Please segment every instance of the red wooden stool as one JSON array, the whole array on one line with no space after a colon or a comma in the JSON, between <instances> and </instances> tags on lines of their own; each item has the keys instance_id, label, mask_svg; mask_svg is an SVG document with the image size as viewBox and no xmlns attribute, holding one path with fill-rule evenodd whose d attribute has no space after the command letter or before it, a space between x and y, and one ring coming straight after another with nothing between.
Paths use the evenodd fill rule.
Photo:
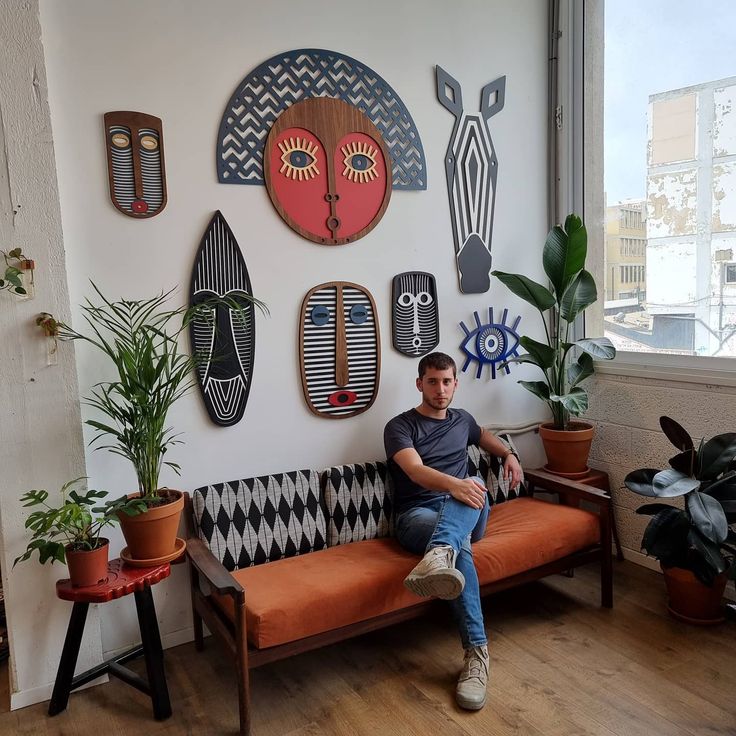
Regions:
<instances>
[{"instance_id":1,"label":"red wooden stool","mask_svg":"<svg viewBox=\"0 0 736 736\"><path fill-rule=\"evenodd\" d=\"M170 564L166 563L155 567L139 568L129 566L119 559L109 561L107 579L98 585L74 588L68 579L59 580L55 586L58 598L74 602L48 712L51 717L66 709L71 691L107 673L115 676L149 696L152 701L154 716L158 721L168 718L172 713L164 669L163 654L151 586L170 575ZM141 636L141 644L75 677L74 672L90 603L101 603L122 597L134 593ZM148 680L144 679L122 665L142 654L145 658Z\"/></svg>"}]
</instances>

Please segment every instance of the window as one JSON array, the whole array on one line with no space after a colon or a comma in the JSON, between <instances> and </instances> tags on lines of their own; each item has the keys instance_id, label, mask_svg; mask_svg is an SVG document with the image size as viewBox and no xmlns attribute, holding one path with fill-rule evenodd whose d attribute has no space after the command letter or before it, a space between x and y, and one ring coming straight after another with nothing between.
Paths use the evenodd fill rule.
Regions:
<instances>
[{"instance_id":1,"label":"window","mask_svg":"<svg viewBox=\"0 0 736 736\"><path fill-rule=\"evenodd\" d=\"M625 360L626 354L672 354L702 358L736 358L736 79L730 34L736 25L736 4L729 0L712 0L705 5L677 0L618 0L593 4L603 16L603 70L596 83L603 86L603 133L592 134L585 145L603 148L604 235L602 282L605 286L602 332L614 342ZM586 43L600 43L587 30L601 26L586 21ZM623 316L617 299L637 300ZM589 334L602 334L594 325L587 325ZM586 82L586 97L595 82Z\"/></svg>"}]
</instances>

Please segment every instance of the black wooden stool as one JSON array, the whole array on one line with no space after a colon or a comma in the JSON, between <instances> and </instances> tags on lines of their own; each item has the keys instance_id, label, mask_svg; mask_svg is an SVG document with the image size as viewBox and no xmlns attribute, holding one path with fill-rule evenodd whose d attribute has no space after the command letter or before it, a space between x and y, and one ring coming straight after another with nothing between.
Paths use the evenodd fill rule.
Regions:
<instances>
[{"instance_id":1,"label":"black wooden stool","mask_svg":"<svg viewBox=\"0 0 736 736\"><path fill-rule=\"evenodd\" d=\"M139 568L129 566L119 559L110 561L106 580L96 585L79 588L73 587L68 579L58 581L56 585L57 597L74 602L48 712L51 717L66 709L71 691L105 674L113 675L149 696L152 702L154 716L158 721L168 718L172 713L164 669L163 654L151 586L170 575L170 564L166 563L155 567ZM141 636L141 644L75 677L74 673L90 603L102 603L130 594L134 594ZM146 659L147 681L122 665L141 655Z\"/></svg>"}]
</instances>

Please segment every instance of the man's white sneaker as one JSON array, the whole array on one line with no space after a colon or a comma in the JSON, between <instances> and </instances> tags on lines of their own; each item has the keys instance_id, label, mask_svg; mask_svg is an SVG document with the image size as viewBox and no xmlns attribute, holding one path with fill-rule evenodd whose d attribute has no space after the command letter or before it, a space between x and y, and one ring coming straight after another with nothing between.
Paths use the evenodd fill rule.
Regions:
<instances>
[{"instance_id":1,"label":"man's white sneaker","mask_svg":"<svg viewBox=\"0 0 736 736\"><path fill-rule=\"evenodd\" d=\"M464 575L454 567L456 554L451 546L438 546L428 550L422 559L404 580L404 585L415 594L425 597L435 597L448 600L456 598L460 595L464 588L465 582Z\"/></svg>"},{"instance_id":2,"label":"man's white sneaker","mask_svg":"<svg viewBox=\"0 0 736 736\"><path fill-rule=\"evenodd\" d=\"M470 648L465 650L465 657L463 669L458 680L456 691L456 702L461 708L469 710L479 710L485 706L489 671L489 656L487 646L483 645Z\"/></svg>"}]
</instances>

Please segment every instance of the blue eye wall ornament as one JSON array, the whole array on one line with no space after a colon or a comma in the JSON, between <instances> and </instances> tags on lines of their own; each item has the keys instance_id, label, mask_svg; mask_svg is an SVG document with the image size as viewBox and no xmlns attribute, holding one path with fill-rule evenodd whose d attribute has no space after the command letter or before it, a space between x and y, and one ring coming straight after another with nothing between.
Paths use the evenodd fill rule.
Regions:
<instances>
[{"instance_id":1,"label":"blue eye wall ornament","mask_svg":"<svg viewBox=\"0 0 736 736\"><path fill-rule=\"evenodd\" d=\"M478 363L475 378L480 379L485 365L489 365L492 380L496 378L496 365L518 356L519 336L517 329L522 317L518 315L512 326L507 326L508 309L503 310L501 322L494 322L493 307L488 308L488 323L482 323L478 311L474 312L475 329L471 330L462 321L460 325L466 336L459 348L467 357L461 371L466 372L472 361ZM506 374L510 373L510 366L506 365L501 368Z\"/></svg>"},{"instance_id":2,"label":"blue eye wall ornament","mask_svg":"<svg viewBox=\"0 0 736 736\"><path fill-rule=\"evenodd\" d=\"M502 76L482 88L480 112L468 112L463 108L461 85L438 65L436 71L437 96L441 104L456 117L445 157L445 164L453 237L461 293L485 293L490 289L491 247L498 166L498 161L489 128L490 118L504 108L506 76Z\"/></svg>"}]
</instances>

